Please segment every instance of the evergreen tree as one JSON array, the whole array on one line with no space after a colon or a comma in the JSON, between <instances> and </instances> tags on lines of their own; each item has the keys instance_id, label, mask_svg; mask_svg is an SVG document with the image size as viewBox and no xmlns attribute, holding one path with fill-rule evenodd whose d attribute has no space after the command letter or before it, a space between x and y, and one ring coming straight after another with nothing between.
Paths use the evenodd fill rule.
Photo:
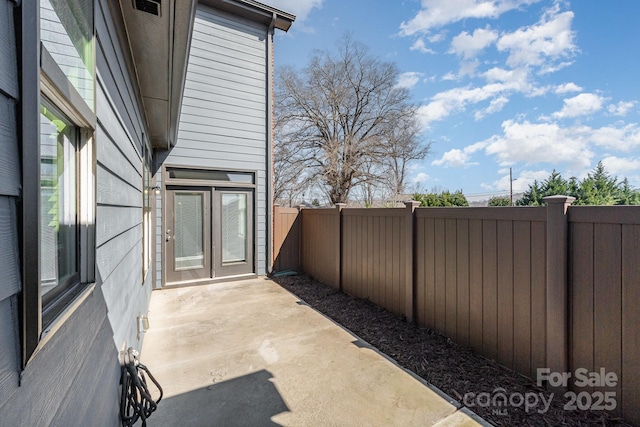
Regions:
<instances>
[{"instance_id":1,"label":"evergreen tree","mask_svg":"<svg viewBox=\"0 0 640 427\"><path fill-rule=\"evenodd\" d=\"M469 206L468 202L461 189L452 193L448 191L443 191L439 194L434 192L424 194L418 193L414 194L413 200L419 201L421 207L444 207L465 206Z\"/></svg>"},{"instance_id":2,"label":"evergreen tree","mask_svg":"<svg viewBox=\"0 0 640 427\"><path fill-rule=\"evenodd\" d=\"M574 204L581 205L612 205L616 204L618 192L618 183L616 177L611 177L606 171L604 166L600 160L593 172L588 174L586 178L580 184L578 190L578 197Z\"/></svg>"},{"instance_id":3,"label":"evergreen tree","mask_svg":"<svg viewBox=\"0 0 640 427\"><path fill-rule=\"evenodd\" d=\"M488 206L498 206L502 207L511 205L511 201L510 197L506 196L495 196L490 198L488 202Z\"/></svg>"},{"instance_id":4,"label":"evergreen tree","mask_svg":"<svg viewBox=\"0 0 640 427\"><path fill-rule=\"evenodd\" d=\"M626 178L621 182L607 172L602 162L599 162L592 172L583 180L579 182L577 178L571 177L568 182L555 169L546 180L540 183L536 180L515 204L519 206L538 206L544 204L543 197L555 195L568 195L576 198L574 205L640 205L640 191L631 188Z\"/></svg>"},{"instance_id":5,"label":"evergreen tree","mask_svg":"<svg viewBox=\"0 0 640 427\"><path fill-rule=\"evenodd\" d=\"M618 192L616 204L621 205L640 205L640 191L632 189L629 185L627 177L625 178L619 187Z\"/></svg>"}]
</instances>

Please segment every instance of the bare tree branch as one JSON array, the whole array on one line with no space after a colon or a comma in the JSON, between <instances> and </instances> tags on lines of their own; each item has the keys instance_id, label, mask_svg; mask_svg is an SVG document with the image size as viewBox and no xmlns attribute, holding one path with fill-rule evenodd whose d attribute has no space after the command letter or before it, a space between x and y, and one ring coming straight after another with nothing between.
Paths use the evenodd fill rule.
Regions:
<instances>
[{"instance_id":1,"label":"bare tree branch","mask_svg":"<svg viewBox=\"0 0 640 427\"><path fill-rule=\"evenodd\" d=\"M337 55L326 51L316 51L305 69L299 72L288 66L279 71L276 86L276 167L287 167L289 171L275 172L280 178L289 177L281 188L302 185L293 178L302 178L302 182L314 179L321 183L331 203L347 202L354 187L366 184L370 196L374 187L379 187L392 176L390 190L394 195L402 192L407 172L407 163L423 158L429 150L429 145L420 145L420 134L416 116L416 108L411 104L409 90L397 86L398 70L395 64L381 61L369 54L365 46L353 41L348 34L342 40Z\"/></svg>"}]
</instances>

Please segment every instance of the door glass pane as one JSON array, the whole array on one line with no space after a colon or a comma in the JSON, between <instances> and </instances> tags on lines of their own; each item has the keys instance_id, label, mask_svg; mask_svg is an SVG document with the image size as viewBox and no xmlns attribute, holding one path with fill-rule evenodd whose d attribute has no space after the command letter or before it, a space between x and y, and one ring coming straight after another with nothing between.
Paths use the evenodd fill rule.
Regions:
<instances>
[{"instance_id":1,"label":"door glass pane","mask_svg":"<svg viewBox=\"0 0 640 427\"><path fill-rule=\"evenodd\" d=\"M221 217L222 227L222 263L246 261L247 217L247 195L244 193L224 193L221 195L222 201L222 213Z\"/></svg>"},{"instance_id":2,"label":"door glass pane","mask_svg":"<svg viewBox=\"0 0 640 427\"><path fill-rule=\"evenodd\" d=\"M66 285L77 273L76 236L77 232L76 211L77 213L76 192L77 175L76 166L76 128L60 113L48 105L40 105L40 197L41 201L40 222L40 247L41 267L40 276L43 296L60 285Z\"/></svg>"},{"instance_id":3,"label":"door glass pane","mask_svg":"<svg viewBox=\"0 0 640 427\"><path fill-rule=\"evenodd\" d=\"M175 269L181 269L200 268L204 267L204 246L203 221L204 197L203 193L180 193L176 192L174 201L175 207L175 225Z\"/></svg>"}]
</instances>

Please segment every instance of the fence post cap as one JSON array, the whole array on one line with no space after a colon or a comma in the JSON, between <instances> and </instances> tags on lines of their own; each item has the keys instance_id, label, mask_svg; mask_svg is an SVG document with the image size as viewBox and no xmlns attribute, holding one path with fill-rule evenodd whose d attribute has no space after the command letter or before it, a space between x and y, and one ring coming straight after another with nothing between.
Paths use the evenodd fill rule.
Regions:
<instances>
[{"instance_id":1,"label":"fence post cap","mask_svg":"<svg viewBox=\"0 0 640 427\"><path fill-rule=\"evenodd\" d=\"M336 209L341 210L348 205L345 203L337 203L334 205Z\"/></svg>"},{"instance_id":2,"label":"fence post cap","mask_svg":"<svg viewBox=\"0 0 640 427\"><path fill-rule=\"evenodd\" d=\"M282 205L279 203L273 203L273 206L275 207L279 207Z\"/></svg>"},{"instance_id":3,"label":"fence post cap","mask_svg":"<svg viewBox=\"0 0 640 427\"><path fill-rule=\"evenodd\" d=\"M408 207L415 208L419 206L421 202L414 200L407 200L409 201L404 201L405 206Z\"/></svg>"},{"instance_id":4,"label":"fence post cap","mask_svg":"<svg viewBox=\"0 0 640 427\"><path fill-rule=\"evenodd\" d=\"M296 209L301 210L305 208L305 205L301 204L296 207L298 208Z\"/></svg>"},{"instance_id":5,"label":"fence post cap","mask_svg":"<svg viewBox=\"0 0 640 427\"><path fill-rule=\"evenodd\" d=\"M548 204L556 204L564 203L569 204L573 203L576 199L575 197L563 195L554 195L552 196L548 196L543 198L543 202L544 201Z\"/></svg>"}]
</instances>

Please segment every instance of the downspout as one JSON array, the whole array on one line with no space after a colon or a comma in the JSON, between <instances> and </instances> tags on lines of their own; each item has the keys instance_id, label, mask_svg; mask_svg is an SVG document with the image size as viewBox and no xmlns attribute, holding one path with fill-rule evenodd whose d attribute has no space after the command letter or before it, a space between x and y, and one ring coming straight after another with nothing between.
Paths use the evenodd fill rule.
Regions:
<instances>
[{"instance_id":1,"label":"downspout","mask_svg":"<svg viewBox=\"0 0 640 427\"><path fill-rule=\"evenodd\" d=\"M272 271L273 265L273 189L272 181L273 177L273 140L274 86L274 63L273 40L275 25L277 17L276 13L272 13L272 17L267 34L267 80L267 143L266 188L267 203L266 216L267 227L266 228L267 253L267 272L269 275Z\"/></svg>"}]
</instances>

